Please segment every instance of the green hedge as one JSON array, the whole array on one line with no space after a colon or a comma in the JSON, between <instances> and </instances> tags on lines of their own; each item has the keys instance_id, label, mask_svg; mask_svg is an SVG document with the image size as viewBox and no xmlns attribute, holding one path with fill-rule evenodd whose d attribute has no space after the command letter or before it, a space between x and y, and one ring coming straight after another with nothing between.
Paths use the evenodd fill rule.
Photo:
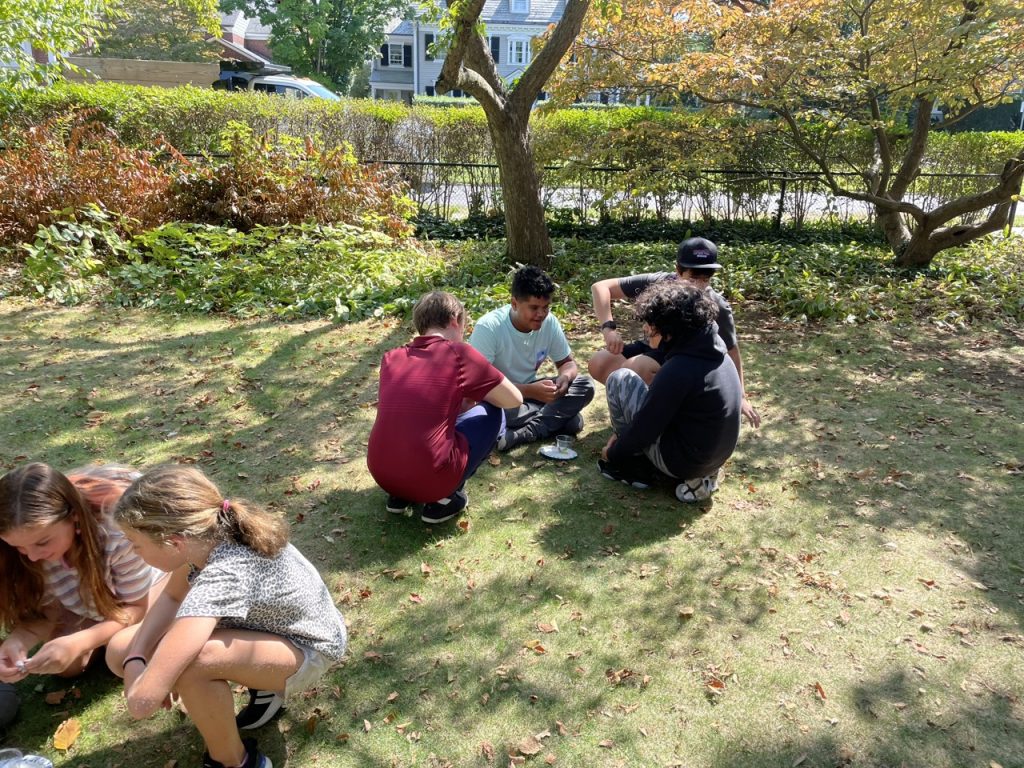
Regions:
<instances>
[{"instance_id":1,"label":"green hedge","mask_svg":"<svg viewBox=\"0 0 1024 768\"><path fill-rule=\"evenodd\" d=\"M316 139L319 146L330 148L348 141L360 159L398 161L419 205L445 217L452 215L454 191L468 186L469 214L485 214L503 209L494 168L429 167L420 163L492 164L493 154L486 121L480 107L448 108L353 99L339 101L289 100L269 95L190 88L162 89L104 83L90 85L64 83L28 96L21 110L8 118L7 127L35 123L75 108L95 109L97 117L116 130L127 144L150 147L159 135L185 153L211 151L222 128L232 120L248 125L257 133L276 133ZM584 216L595 211L604 218L666 217L672 209L691 219L740 221L762 219L773 213L779 185L753 174L707 175L706 169L813 171L807 160L794 148L783 125L771 120L717 118L708 112L672 111L639 107L593 110L539 109L532 119L533 145L551 207L567 207ZM966 174L999 172L1005 160L1024 151L1024 132L1016 133L937 133L931 138L923 169L927 173ZM922 177L913 193L941 200L987 187L991 181L975 178L933 179ZM799 226L809 214L811 195L825 191L818 180L788 182L785 218ZM842 136L834 151L863 162L871 156L870 136L853 129ZM838 202L826 215L849 220ZM626 172L594 172L593 167L627 168ZM563 199L552 198L556 189Z\"/></svg>"}]
</instances>

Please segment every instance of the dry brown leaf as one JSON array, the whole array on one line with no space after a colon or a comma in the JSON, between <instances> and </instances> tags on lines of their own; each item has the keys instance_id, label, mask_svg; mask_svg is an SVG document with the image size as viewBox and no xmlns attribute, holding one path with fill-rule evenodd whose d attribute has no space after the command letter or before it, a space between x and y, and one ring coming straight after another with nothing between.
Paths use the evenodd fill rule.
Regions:
<instances>
[{"instance_id":1,"label":"dry brown leaf","mask_svg":"<svg viewBox=\"0 0 1024 768\"><path fill-rule=\"evenodd\" d=\"M390 693L387 697L386 701L389 703L393 702L399 698L399 693L396 691Z\"/></svg>"},{"instance_id":2,"label":"dry brown leaf","mask_svg":"<svg viewBox=\"0 0 1024 768\"><path fill-rule=\"evenodd\" d=\"M310 716L307 720L305 724L305 729L308 735L312 735L315 731L319 721L319 717L315 714Z\"/></svg>"},{"instance_id":3,"label":"dry brown leaf","mask_svg":"<svg viewBox=\"0 0 1024 768\"><path fill-rule=\"evenodd\" d=\"M432 573L432 569L429 565L422 561L420 567L421 573L425 576L430 576Z\"/></svg>"},{"instance_id":4,"label":"dry brown leaf","mask_svg":"<svg viewBox=\"0 0 1024 768\"><path fill-rule=\"evenodd\" d=\"M71 718L62 722L57 728L54 734L53 739L54 748L58 750L65 751L69 749L75 742L80 735L82 728L78 719Z\"/></svg>"},{"instance_id":5,"label":"dry brown leaf","mask_svg":"<svg viewBox=\"0 0 1024 768\"><path fill-rule=\"evenodd\" d=\"M422 598L419 594L415 593L410 593L409 597L410 601L417 604L421 604L423 602Z\"/></svg>"},{"instance_id":6,"label":"dry brown leaf","mask_svg":"<svg viewBox=\"0 0 1024 768\"><path fill-rule=\"evenodd\" d=\"M63 689L59 690L50 692L45 695L44 699L47 704L54 705L60 705L67 693L67 691Z\"/></svg>"},{"instance_id":7,"label":"dry brown leaf","mask_svg":"<svg viewBox=\"0 0 1024 768\"><path fill-rule=\"evenodd\" d=\"M814 684L814 688L816 693L823 701L828 699L823 688L820 683L816 681Z\"/></svg>"},{"instance_id":8,"label":"dry brown leaf","mask_svg":"<svg viewBox=\"0 0 1024 768\"><path fill-rule=\"evenodd\" d=\"M558 628L556 623L547 623L541 622L537 624L538 631L548 634L551 633L558 633Z\"/></svg>"},{"instance_id":9,"label":"dry brown leaf","mask_svg":"<svg viewBox=\"0 0 1024 768\"><path fill-rule=\"evenodd\" d=\"M483 757L489 762L494 762L495 752L493 745L488 741L483 741L480 745L480 750Z\"/></svg>"},{"instance_id":10,"label":"dry brown leaf","mask_svg":"<svg viewBox=\"0 0 1024 768\"><path fill-rule=\"evenodd\" d=\"M679 618L686 620L691 618L695 615L695 610L693 606L685 606L679 609Z\"/></svg>"},{"instance_id":11,"label":"dry brown leaf","mask_svg":"<svg viewBox=\"0 0 1024 768\"><path fill-rule=\"evenodd\" d=\"M552 753L548 753L544 758L544 762L548 765L554 765L557 760L556 756Z\"/></svg>"},{"instance_id":12,"label":"dry brown leaf","mask_svg":"<svg viewBox=\"0 0 1024 768\"><path fill-rule=\"evenodd\" d=\"M372 725L368 720L364 719L363 724L364 732L369 733L372 729Z\"/></svg>"},{"instance_id":13,"label":"dry brown leaf","mask_svg":"<svg viewBox=\"0 0 1024 768\"><path fill-rule=\"evenodd\" d=\"M542 749L542 743L533 736L528 736L517 745L517 749L521 755L532 756L538 754Z\"/></svg>"},{"instance_id":14,"label":"dry brown leaf","mask_svg":"<svg viewBox=\"0 0 1024 768\"><path fill-rule=\"evenodd\" d=\"M610 749L614 747L615 745L614 741L610 739L606 739L599 742L598 746L603 748Z\"/></svg>"}]
</instances>

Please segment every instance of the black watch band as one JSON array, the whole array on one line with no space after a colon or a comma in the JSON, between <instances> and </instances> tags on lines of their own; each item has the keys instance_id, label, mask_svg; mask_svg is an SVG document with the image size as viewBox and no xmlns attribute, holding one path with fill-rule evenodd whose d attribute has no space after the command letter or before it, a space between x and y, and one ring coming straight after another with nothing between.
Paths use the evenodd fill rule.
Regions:
<instances>
[{"instance_id":1,"label":"black watch band","mask_svg":"<svg viewBox=\"0 0 1024 768\"><path fill-rule=\"evenodd\" d=\"M614 320L609 320L602 323L600 327L602 331L606 329L616 330L617 326Z\"/></svg>"}]
</instances>

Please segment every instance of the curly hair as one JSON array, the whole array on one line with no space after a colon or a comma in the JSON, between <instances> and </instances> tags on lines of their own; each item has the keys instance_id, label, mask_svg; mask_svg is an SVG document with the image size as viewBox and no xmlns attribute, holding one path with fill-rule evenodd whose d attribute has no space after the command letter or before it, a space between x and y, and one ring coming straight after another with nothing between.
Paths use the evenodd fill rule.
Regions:
<instances>
[{"instance_id":1,"label":"curly hair","mask_svg":"<svg viewBox=\"0 0 1024 768\"><path fill-rule=\"evenodd\" d=\"M511 295L518 300L523 300L533 297L547 299L554 293L555 285L549 276L541 269L532 265L522 266L514 275L511 287Z\"/></svg>"},{"instance_id":2,"label":"curly hair","mask_svg":"<svg viewBox=\"0 0 1024 768\"><path fill-rule=\"evenodd\" d=\"M661 334L662 343L666 348L690 338L695 333L712 325L717 318L719 307L709 292L684 281L662 281L652 285L639 295L635 304L635 317Z\"/></svg>"}]
</instances>

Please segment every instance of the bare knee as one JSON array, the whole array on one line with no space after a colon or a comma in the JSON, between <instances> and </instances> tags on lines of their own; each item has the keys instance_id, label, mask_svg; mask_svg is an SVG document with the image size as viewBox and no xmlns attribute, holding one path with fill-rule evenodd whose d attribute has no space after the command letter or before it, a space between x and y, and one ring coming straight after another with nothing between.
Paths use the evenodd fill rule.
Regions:
<instances>
[{"instance_id":1,"label":"bare knee","mask_svg":"<svg viewBox=\"0 0 1024 768\"><path fill-rule=\"evenodd\" d=\"M608 376L627 362L625 358L619 354L613 354L605 350L600 350L588 361L588 372L593 379L603 384L607 381Z\"/></svg>"},{"instance_id":2,"label":"bare knee","mask_svg":"<svg viewBox=\"0 0 1024 768\"><path fill-rule=\"evenodd\" d=\"M653 359L644 355L640 355L626 361L623 367L633 371L639 375L649 387L655 375L660 369L660 364Z\"/></svg>"}]
</instances>

